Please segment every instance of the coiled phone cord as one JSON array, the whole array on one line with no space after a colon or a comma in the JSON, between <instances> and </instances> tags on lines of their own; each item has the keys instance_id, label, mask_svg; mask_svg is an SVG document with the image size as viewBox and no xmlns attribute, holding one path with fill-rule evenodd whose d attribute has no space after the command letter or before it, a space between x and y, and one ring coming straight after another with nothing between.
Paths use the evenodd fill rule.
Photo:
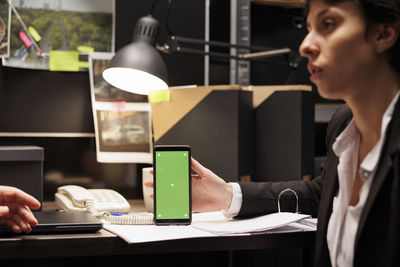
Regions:
<instances>
[{"instance_id":1,"label":"coiled phone cord","mask_svg":"<svg viewBox=\"0 0 400 267\"><path fill-rule=\"evenodd\" d=\"M151 213L144 215L125 215L115 216L109 213L110 212L105 212L102 217L108 222L109 222L113 224L128 225L147 225L154 224L153 221L153 214Z\"/></svg>"},{"instance_id":2,"label":"coiled phone cord","mask_svg":"<svg viewBox=\"0 0 400 267\"><path fill-rule=\"evenodd\" d=\"M154 224L153 219L153 214L151 213L140 215L123 215L117 216L113 215L109 212L98 212L94 205L94 204L93 200L86 200L85 202L85 206L88 212L89 212L94 216L98 218L102 218L104 219L108 222L112 224L129 225L149 225Z\"/></svg>"}]
</instances>

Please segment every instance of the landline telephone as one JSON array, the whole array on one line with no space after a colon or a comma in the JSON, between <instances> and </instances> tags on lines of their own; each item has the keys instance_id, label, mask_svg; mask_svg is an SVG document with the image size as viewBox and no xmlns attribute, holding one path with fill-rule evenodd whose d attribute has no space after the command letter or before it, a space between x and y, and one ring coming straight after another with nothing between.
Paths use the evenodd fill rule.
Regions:
<instances>
[{"instance_id":1,"label":"landline telephone","mask_svg":"<svg viewBox=\"0 0 400 267\"><path fill-rule=\"evenodd\" d=\"M66 185L58 188L55 194L55 202L62 210L90 212L94 217L100 217L108 222L115 224L153 224L153 214L127 215L130 210L130 205L126 199L116 191L108 189L86 189L82 187L74 185Z\"/></svg>"}]
</instances>

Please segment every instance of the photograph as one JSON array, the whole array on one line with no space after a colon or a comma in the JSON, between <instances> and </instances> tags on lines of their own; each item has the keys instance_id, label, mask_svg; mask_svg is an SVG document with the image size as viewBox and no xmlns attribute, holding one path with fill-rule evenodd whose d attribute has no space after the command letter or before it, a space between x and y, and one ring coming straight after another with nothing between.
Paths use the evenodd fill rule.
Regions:
<instances>
[{"instance_id":1,"label":"photograph","mask_svg":"<svg viewBox=\"0 0 400 267\"><path fill-rule=\"evenodd\" d=\"M140 152L151 152L149 144L150 143L149 124L150 122L149 111L127 111L121 112L110 110L97 110L97 120L100 140L100 150L108 152L127 152L131 151Z\"/></svg>"},{"instance_id":2,"label":"photograph","mask_svg":"<svg viewBox=\"0 0 400 267\"><path fill-rule=\"evenodd\" d=\"M9 47L10 49L9 40L9 28L11 16L11 9L9 5L7 0L0 0L0 58L4 58L9 56Z\"/></svg>"},{"instance_id":3,"label":"photograph","mask_svg":"<svg viewBox=\"0 0 400 267\"><path fill-rule=\"evenodd\" d=\"M92 106L94 124L95 128L96 146L96 156L98 162L109 163L152 163L152 144L151 107L147 100L147 96L139 95L127 92L114 87L106 82L102 77L102 73L107 66L113 55L112 53L89 53L89 70Z\"/></svg>"},{"instance_id":4,"label":"photograph","mask_svg":"<svg viewBox=\"0 0 400 267\"><path fill-rule=\"evenodd\" d=\"M50 70L50 54L54 51L73 52L85 54L92 51L105 52L114 52L115 0L12 0L11 2L19 16L13 12L11 18L10 41L10 54L9 58L3 60L3 65L13 67ZM79 70L87 70L86 64L80 64ZM58 58L64 54L57 53ZM57 66L62 70L64 66ZM69 65L64 68L68 69Z\"/></svg>"}]
</instances>

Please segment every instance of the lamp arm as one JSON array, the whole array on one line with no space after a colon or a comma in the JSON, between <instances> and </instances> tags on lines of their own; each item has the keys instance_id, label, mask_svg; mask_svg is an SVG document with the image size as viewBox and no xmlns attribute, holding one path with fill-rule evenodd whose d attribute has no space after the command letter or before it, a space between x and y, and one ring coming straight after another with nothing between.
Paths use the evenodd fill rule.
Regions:
<instances>
[{"instance_id":1,"label":"lamp arm","mask_svg":"<svg viewBox=\"0 0 400 267\"><path fill-rule=\"evenodd\" d=\"M292 50L290 48L286 48L260 52L244 54L240 54L237 56L233 56L227 53L215 52L210 51L208 52L199 49L187 48L178 46L176 47L170 48L165 51L167 49L164 47L157 47L158 50L165 53L171 54L175 52L196 55L207 55L212 57L216 57L229 59L244 60L248 61L249 60L253 60L272 57L281 55L285 55L289 54ZM293 62L289 62L289 66L293 68L297 68L299 63ZM269 62L272 64L278 64L275 62Z\"/></svg>"},{"instance_id":2,"label":"lamp arm","mask_svg":"<svg viewBox=\"0 0 400 267\"><path fill-rule=\"evenodd\" d=\"M171 5L171 0L168 0L168 7L165 19L166 30L167 30L169 36L171 36L173 35L171 30L169 26L169 20ZM156 5L161 1L159 0L155 0L152 5L150 13L154 18L154 12Z\"/></svg>"},{"instance_id":3,"label":"lamp arm","mask_svg":"<svg viewBox=\"0 0 400 267\"><path fill-rule=\"evenodd\" d=\"M233 47L238 48L245 48L249 50L255 50L254 47L248 46L239 45L235 45L228 43L217 41L206 41L199 39L175 36L171 36L169 43L162 46L157 46L158 50L164 53L170 54L174 52L186 53L189 54L206 55L239 60L250 60L262 58L265 58L288 54L292 52L291 48L273 49L257 47L259 49L264 51L249 53L245 53L234 56L226 53L216 52L208 52L201 49L183 47L184 44L201 45L201 46L206 45L229 48Z\"/></svg>"},{"instance_id":4,"label":"lamp arm","mask_svg":"<svg viewBox=\"0 0 400 267\"><path fill-rule=\"evenodd\" d=\"M269 64L271 64L281 66L288 66L292 69L297 69L299 65L299 62L291 62L286 58L287 63L283 63L274 61L268 61L270 60L264 58L266 58L266 56L262 58L261 57L255 58L257 57L251 58L249 57L245 59L240 56L246 55L248 54L243 54L236 57L226 53L216 52L207 52L203 50L190 48L178 47L174 49L170 49L166 53L165 48L161 47L157 47L158 50L168 54L179 53L195 55L208 55L212 57L217 57L226 59L247 60L247 61L251 60L260 59L258 62Z\"/></svg>"},{"instance_id":5,"label":"lamp arm","mask_svg":"<svg viewBox=\"0 0 400 267\"><path fill-rule=\"evenodd\" d=\"M184 44L184 43L188 44L201 45L207 45L219 47L232 48L244 49L253 50L265 51L266 50L271 50L272 48L257 46L248 46L244 45L232 44L226 42L218 41L205 41L201 39L190 38L186 37L176 36L172 36L170 37L172 42L180 43Z\"/></svg>"},{"instance_id":6,"label":"lamp arm","mask_svg":"<svg viewBox=\"0 0 400 267\"><path fill-rule=\"evenodd\" d=\"M189 54L205 55L219 57L223 58L240 60L240 58L238 57L232 56L228 54L219 52L207 52L203 50L197 49L178 47L180 46L176 47L176 52L184 53Z\"/></svg>"},{"instance_id":7,"label":"lamp arm","mask_svg":"<svg viewBox=\"0 0 400 267\"><path fill-rule=\"evenodd\" d=\"M256 52L254 53L240 54L238 57L243 60L249 60L253 59L271 57L281 55L285 55L291 52L292 50L289 48L285 48L281 49L278 49L266 51Z\"/></svg>"}]
</instances>

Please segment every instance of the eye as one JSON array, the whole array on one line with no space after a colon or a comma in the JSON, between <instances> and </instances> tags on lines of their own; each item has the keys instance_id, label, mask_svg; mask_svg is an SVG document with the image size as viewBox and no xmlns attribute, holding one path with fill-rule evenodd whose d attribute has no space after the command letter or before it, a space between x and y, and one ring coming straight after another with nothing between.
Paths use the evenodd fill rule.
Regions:
<instances>
[{"instance_id":1,"label":"eye","mask_svg":"<svg viewBox=\"0 0 400 267\"><path fill-rule=\"evenodd\" d=\"M336 20L330 19L326 19L324 20L323 20L321 24L322 24L322 27L321 27L323 31L330 31L334 29L335 29L336 25L337 25L335 21Z\"/></svg>"}]
</instances>

